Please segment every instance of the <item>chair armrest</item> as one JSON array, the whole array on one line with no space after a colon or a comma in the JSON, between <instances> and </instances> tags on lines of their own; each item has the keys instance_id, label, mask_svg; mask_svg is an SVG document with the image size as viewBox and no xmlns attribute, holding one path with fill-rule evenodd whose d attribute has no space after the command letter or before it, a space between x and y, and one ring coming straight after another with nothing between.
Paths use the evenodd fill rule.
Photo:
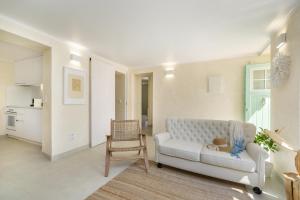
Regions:
<instances>
[{"instance_id":1,"label":"chair armrest","mask_svg":"<svg viewBox=\"0 0 300 200\"><path fill-rule=\"evenodd\" d=\"M170 133L166 132L162 133L160 133L155 135L154 138L155 143L158 147L159 144L161 144L166 141L170 139Z\"/></svg>"},{"instance_id":2,"label":"chair armrest","mask_svg":"<svg viewBox=\"0 0 300 200\"><path fill-rule=\"evenodd\" d=\"M258 144L252 143L248 143L246 146L246 150L250 157L255 161L256 165L256 172L258 173L259 177L259 183L258 187L262 187L264 185L265 179L265 161L268 157L268 153L260 146Z\"/></svg>"}]
</instances>

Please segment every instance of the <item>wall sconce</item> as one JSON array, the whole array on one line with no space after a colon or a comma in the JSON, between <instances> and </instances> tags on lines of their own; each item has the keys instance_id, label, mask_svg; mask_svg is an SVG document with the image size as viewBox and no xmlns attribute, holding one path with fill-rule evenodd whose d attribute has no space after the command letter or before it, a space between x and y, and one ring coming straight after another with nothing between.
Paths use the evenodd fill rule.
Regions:
<instances>
[{"instance_id":1,"label":"wall sconce","mask_svg":"<svg viewBox=\"0 0 300 200\"><path fill-rule=\"evenodd\" d=\"M175 76L174 73L166 72L165 75L165 77L169 79L174 77Z\"/></svg>"},{"instance_id":2,"label":"wall sconce","mask_svg":"<svg viewBox=\"0 0 300 200\"><path fill-rule=\"evenodd\" d=\"M276 43L276 48L279 49L286 44L287 40L286 35L286 33L282 33L282 35L281 33Z\"/></svg>"},{"instance_id":3,"label":"wall sconce","mask_svg":"<svg viewBox=\"0 0 300 200\"><path fill-rule=\"evenodd\" d=\"M165 73L165 78L173 78L175 75L175 67L176 63L172 62L166 62L168 63L164 63L160 64L164 67Z\"/></svg>"},{"instance_id":4,"label":"wall sconce","mask_svg":"<svg viewBox=\"0 0 300 200\"><path fill-rule=\"evenodd\" d=\"M73 53L71 53L70 56L70 62L75 65L78 66L80 66L81 62L80 61L81 59L80 55Z\"/></svg>"},{"instance_id":5,"label":"wall sconce","mask_svg":"<svg viewBox=\"0 0 300 200\"><path fill-rule=\"evenodd\" d=\"M175 68L173 67L168 67L166 68L165 69L165 77L169 79L169 78L173 78L175 75Z\"/></svg>"}]
</instances>

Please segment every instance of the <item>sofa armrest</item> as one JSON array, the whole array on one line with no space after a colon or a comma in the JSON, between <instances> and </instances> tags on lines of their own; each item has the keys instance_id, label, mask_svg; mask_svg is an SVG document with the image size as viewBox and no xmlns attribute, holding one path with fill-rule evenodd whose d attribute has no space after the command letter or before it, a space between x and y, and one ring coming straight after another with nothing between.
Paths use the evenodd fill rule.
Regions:
<instances>
[{"instance_id":1,"label":"sofa armrest","mask_svg":"<svg viewBox=\"0 0 300 200\"><path fill-rule=\"evenodd\" d=\"M265 181L265 161L268 156L267 152L261 147L257 144L253 143L248 143L246 146L246 150L250 157L255 161L256 165L256 172L258 173L259 179L258 187L262 187L264 185Z\"/></svg>"},{"instance_id":2,"label":"sofa armrest","mask_svg":"<svg viewBox=\"0 0 300 200\"><path fill-rule=\"evenodd\" d=\"M170 133L166 132L162 133L160 133L155 135L154 140L156 145L162 144L164 142L170 139Z\"/></svg>"},{"instance_id":3,"label":"sofa armrest","mask_svg":"<svg viewBox=\"0 0 300 200\"><path fill-rule=\"evenodd\" d=\"M155 135L154 137L155 145L155 158L156 162L159 162L158 158L159 150L159 145L170 139L171 137L170 133L166 132L162 133L160 133Z\"/></svg>"}]
</instances>

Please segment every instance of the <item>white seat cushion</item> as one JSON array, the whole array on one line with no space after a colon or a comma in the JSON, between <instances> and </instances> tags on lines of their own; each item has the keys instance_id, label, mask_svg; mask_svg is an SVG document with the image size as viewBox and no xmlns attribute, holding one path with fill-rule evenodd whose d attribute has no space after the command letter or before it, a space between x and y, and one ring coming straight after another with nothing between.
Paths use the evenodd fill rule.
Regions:
<instances>
[{"instance_id":1,"label":"white seat cushion","mask_svg":"<svg viewBox=\"0 0 300 200\"><path fill-rule=\"evenodd\" d=\"M218 151L210 150L206 148L208 147L204 147L201 152L201 162L204 163L222 167L248 172L255 172L256 168L256 164L248 154L245 150L239 154L240 158L237 158L230 155L230 153Z\"/></svg>"},{"instance_id":2,"label":"white seat cushion","mask_svg":"<svg viewBox=\"0 0 300 200\"><path fill-rule=\"evenodd\" d=\"M180 140L171 139L159 145L159 151L162 155L163 154L184 159L194 161L200 161L200 153L203 146L202 144L198 143L193 143Z\"/></svg>"}]
</instances>

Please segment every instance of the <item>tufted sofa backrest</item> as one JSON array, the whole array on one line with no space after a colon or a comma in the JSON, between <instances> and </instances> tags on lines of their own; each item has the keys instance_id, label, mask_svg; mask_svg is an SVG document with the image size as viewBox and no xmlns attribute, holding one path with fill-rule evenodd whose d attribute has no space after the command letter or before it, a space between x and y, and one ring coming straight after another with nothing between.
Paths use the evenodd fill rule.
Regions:
<instances>
[{"instance_id":1,"label":"tufted sofa backrest","mask_svg":"<svg viewBox=\"0 0 300 200\"><path fill-rule=\"evenodd\" d=\"M170 134L172 139L175 139L204 144L208 144L212 143L212 140L217 137L222 138L226 138L230 143L229 123L228 121L214 120L192 119L185 119L169 118L166 122L166 126L167 130Z\"/></svg>"},{"instance_id":2,"label":"tufted sofa backrest","mask_svg":"<svg viewBox=\"0 0 300 200\"><path fill-rule=\"evenodd\" d=\"M170 134L172 139L176 139L181 140L198 143L205 144L211 144L213 139L217 137L222 138L226 138L228 143L233 144L232 132L234 121L211 120L197 119L186 119L170 118L166 120L166 126L167 130ZM245 143L253 142L255 137L256 132L256 128L253 124L247 123L242 123L244 133Z\"/></svg>"}]
</instances>

